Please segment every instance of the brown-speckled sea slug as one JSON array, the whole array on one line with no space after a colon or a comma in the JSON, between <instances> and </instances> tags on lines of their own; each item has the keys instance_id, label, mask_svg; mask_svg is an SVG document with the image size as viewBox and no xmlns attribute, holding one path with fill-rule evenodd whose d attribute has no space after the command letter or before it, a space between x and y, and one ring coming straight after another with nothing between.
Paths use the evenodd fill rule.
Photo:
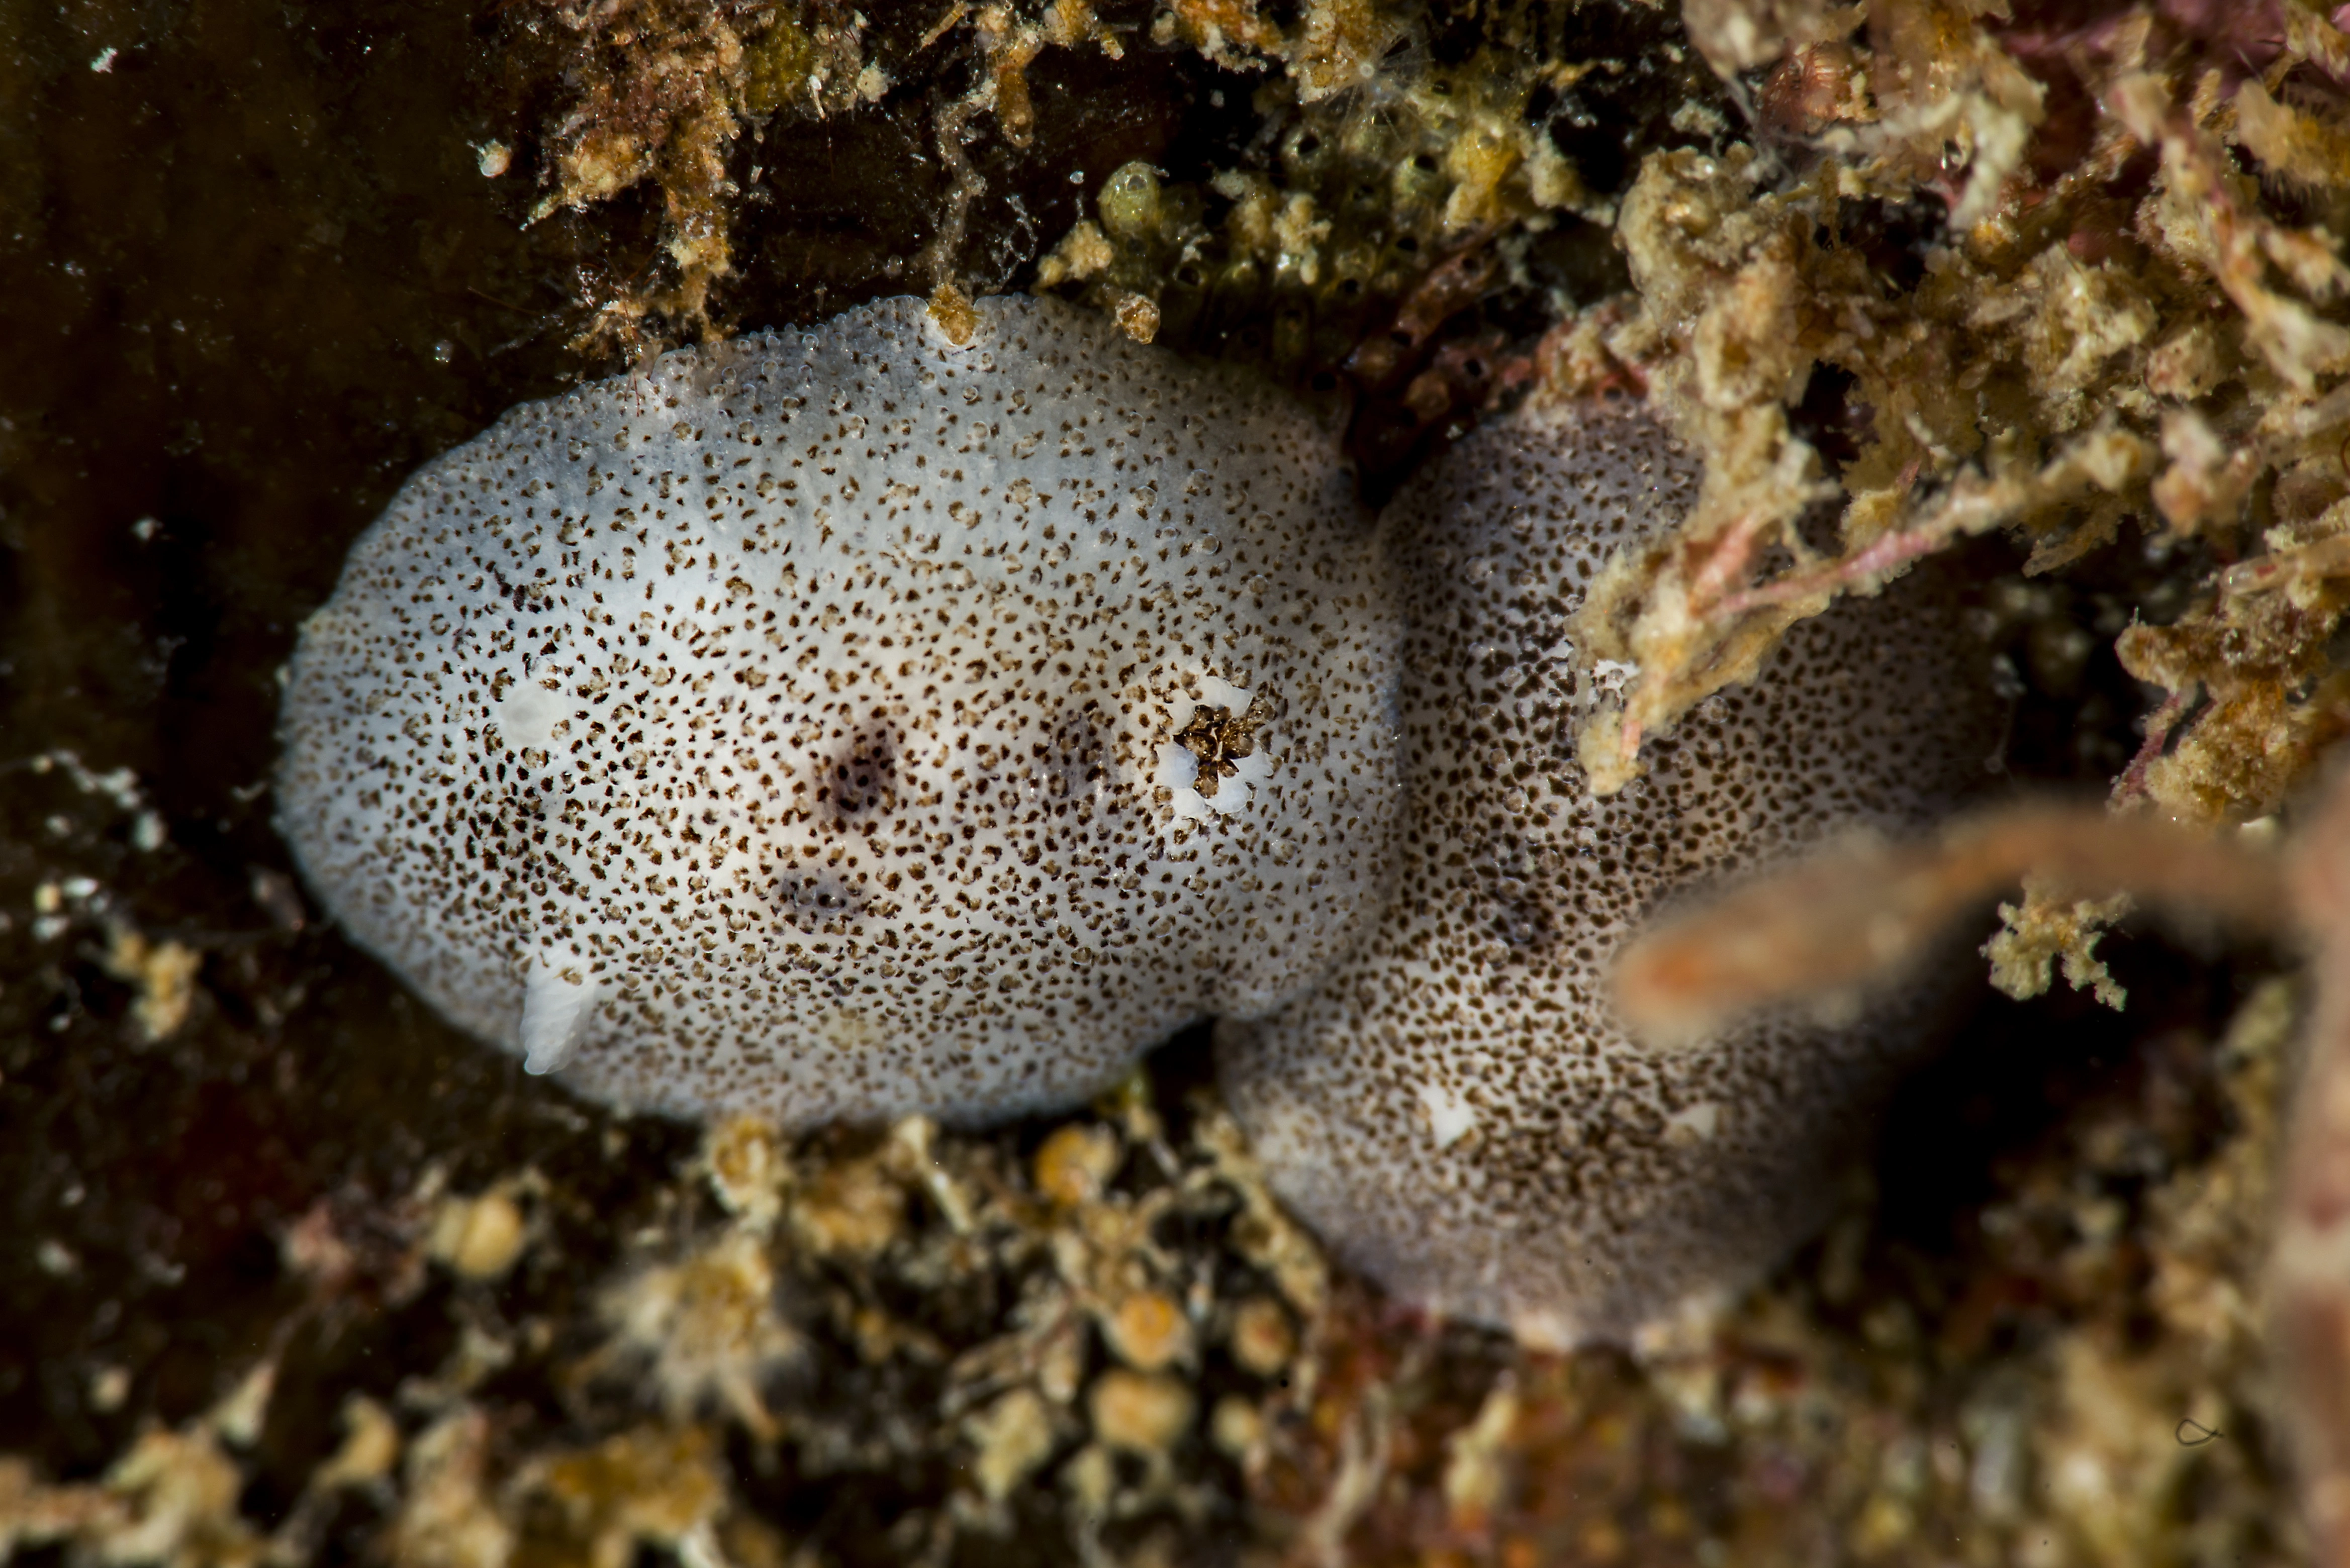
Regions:
<instances>
[{"instance_id":1,"label":"brown-speckled sea slug","mask_svg":"<svg viewBox=\"0 0 2350 1568\"><path fill-rule=\"evenodd\" d=\"M965 1122L1079 1100L1188 1019L1220 1013L1222 1079L1275 1180L1336 1251L1412 1300L1556 1343L1622 1332L1689 1295L1751 1274L1815 1220L1823 1176L1908 1044L1901 1018L1841 1031L1765 1023L1679 1056L1638 1049L1614 1021L1601 981L1613 950L1662 898L1847 824L1911 822L1941 809L1986 752L1949 607L1902 594L1814 622L1749 686L1713 698L1655 751L1651 775L1612 800L1589 794L1570 737L1593 690L1567 639L1568 618L1609 549L1679 514L1692 470L1643 414L1517 415L1469 440L1366 529L1331 432L1277 393L1127 341L1113 326L1051 301L993 300L964 347L937 337L915 301L883 302L806 332L739 339L518 410L416 475L355 550L336 596L305 628L286 694L278 817L308 877L348 929L457 1023L600 1098L676 1112L753 1111L793 1127L921 1111Z\"/></svg>"},{"instance_id":2,"label":"brown-speckled sea slug","mask_svg":"<svg viewBox=\"0 0 2350 1568\"><path fill-rule=\"evenodd\" d=\"M1375 914L1395 816L1392 593L1329 431L1274 391L1131 343L1113 324L1054 301L987 300L968 344L946 343L914 300L883 301L819 327L668 355L649 369L520 409L415 475L355 549L334 597L304 628L284 707L278 818L310 881L348 929L459 1024L596 1096L669 1112L754 1111L791 1126L925 1112L966 1121L1080 1100L1190 1019L1261 1012L1314 983Z\"/></svg>"},{"instance_id":3,"label":"brown-speckled sea slug","mask_svg":"<svg viewBox=\"0 0 2350 1568\"><path fill-rule=\"evenodd\" d=\"M1694 1050L1659 1054L1635 1043L1613 1013L1607 980L1616 950L1662 902L1839 829L1930 820L1982 773L1994 742L1952 605L1908 587L1801 626L1752 684L1718 693L1651 749L1652 769L1613 798L1594 797L1575 757L1574 733L1596 694L1566 637L1585 588L1614 549L1669 525L1695 500L1696 466L1646 413L1588 410L1562 416L1526 411L1482 429L1397 498L1385 523L1405 590L1402 712L1406 800L1395 895L1370 937L1313 994L1265 1020L1222 1025L1220 1075L1277 1189L1341 1255L1409 1301L1555 1345L1623 1334L1687 1298L1743 1282L1820 1220L1827 1176L1865 1134L1870 1106L1926 1034L1924 1008L1884 1010L1845 1030L1784 1021L1745 1026Z\"/></svg>"}]
</instances>

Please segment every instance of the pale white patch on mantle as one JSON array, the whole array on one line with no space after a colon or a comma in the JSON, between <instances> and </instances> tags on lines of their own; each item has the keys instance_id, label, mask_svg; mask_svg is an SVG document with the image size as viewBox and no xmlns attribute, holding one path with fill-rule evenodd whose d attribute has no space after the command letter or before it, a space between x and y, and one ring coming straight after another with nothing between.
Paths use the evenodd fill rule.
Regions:
<instances>
[{"instance_id":1,"label":"pale white patch on mantle","mask_svg":"<svg viewBox=\"0 0 2350 1568\"><path fill-rule=\"evenodd\" d=\"M1665 1137L1668 1144L1677 1147L1689 1147L1709 1141L1719 1129L1721 1109L1718 1102L1703 1101L1690 1106L1665 1118Z\"/></svg>"},{"instance_id":2,"label":"pale white patch on mantle","mask_svg":"<svg viewBox=\"0 0 2350 1568\"><path fill-rule=\"evenodd\" d=\"M1478 1120L1477 1111L1464 1097L1440 1085L1430 1083L1421 1087L1419 1097L1428 1115L1431 1132L1440 1149L1448 1149L1474 1128Z\"/></svg>"}]
</instances>

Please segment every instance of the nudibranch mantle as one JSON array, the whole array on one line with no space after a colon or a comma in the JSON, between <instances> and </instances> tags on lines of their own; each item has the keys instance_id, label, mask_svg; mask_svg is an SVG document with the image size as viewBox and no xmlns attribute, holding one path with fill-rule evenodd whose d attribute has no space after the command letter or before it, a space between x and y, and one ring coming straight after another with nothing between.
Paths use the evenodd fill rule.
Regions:
<instances>
[{"instance_id":1,"label":"nudibranch mantle","mask_svg":"<svg viewBox=\"0 0 2350 1568\"><path fill-rule=\"evenodd\" d=\"M968 344L944 342L915 300L882 301L812 329L679 351L640 371L519 409L414 475L353 551L334 597L303 628L283 709L277 818L312 886L351 933L458 1024L605 1100L672 1112L752 1111L790 1127L923 1112L966 1123L1080 1099L1190 1019L1261 1014L1308 987L1357 940L1383 897L1395 819L1394 594L1328 428L1277 392L1129 342L1114 325L1050 300L985 300Z\"/></svg>"}]
</instances>

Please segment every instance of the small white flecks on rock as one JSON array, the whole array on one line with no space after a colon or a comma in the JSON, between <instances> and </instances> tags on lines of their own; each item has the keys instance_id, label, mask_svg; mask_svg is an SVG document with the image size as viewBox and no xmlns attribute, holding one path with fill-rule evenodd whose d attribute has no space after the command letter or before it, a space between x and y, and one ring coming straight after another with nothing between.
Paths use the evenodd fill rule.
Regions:
<instances>
[{"instance_id":1,"label":"small white flecks on rock","mask_svg":"<svg viewBox=\"0 0 2350 1568\"><path fill-rule=\"evenodd\" d=\"M1339 1255L1416 1305L1513 1328L1538 1345L1619 1337L1689 1299L1742 1285L1820 1220L1835 1164L1866 1135L1867 1110L1927 1028L1928 999L1841 1031L1779 1019L1673 1055L1644 1051L1612 1017L1607 979L1615 950L1663 900L1845 827L1908 826L1938 815L1981 770L1995 738L1951 604L1908 585L1799 627L1753 685L1717 694L1651 749L1653 772L1612 799L1591 796L1573 742L1592 694L1567 640L1568 619L1610 552L1678 519L1694 498L1695 466L1645 414L1594 410L1547 420L1525 413L1482 430L1398 498L1387 521L1404 592L1403 767L1409 810L1399 841L1397 897L1369 938L1314 995L1263 1021L1226 1023L1219 1033L1219 1075L1274 1187Z\"/></svg>"},{"instance_id":2,"label":"small white flecks on rock","mask_svg":"<svg viewBox=\"0 0 2350 1568\"><path fill-rule=\"evenodd\" d=\"M279 822L314 889L348 931L456 1023L599 1098L671 1112L750 1111L790 1127L920 1112L965 1122L1080 1099L1190 1019L1262 1014L1305 989L1362 935L1384 889L1396 793L1392 594L1328 429L1275 392L1135 344L1116 325L1048 300L984 300L962 347L929 329L920 301L884 301L813 329L676 352L640 372L519 410L415 475L353 552L334 597L305 626L284 704Z\"/></svg>"}]
</instances>

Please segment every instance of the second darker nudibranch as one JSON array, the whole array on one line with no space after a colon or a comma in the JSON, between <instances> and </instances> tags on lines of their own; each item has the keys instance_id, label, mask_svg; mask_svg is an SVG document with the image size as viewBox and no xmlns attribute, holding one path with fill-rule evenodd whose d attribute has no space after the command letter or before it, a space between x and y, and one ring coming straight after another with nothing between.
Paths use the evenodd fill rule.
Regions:
<instances>
[{"instance_id":1,"label":"second darker nudibranch","mask_svg":"<svg viewBox=\"0 0 2350 1568\"><path fill-rule=\"evenodd\" d=\"M1932 821L1976 779L1994 737L1953 606L1909 587L1800 627L1753 682L1710 698L1652 749L1652 771L1611 797L1594 794L1576 759L1575 727L1597 694L1568 639L1572 615L1609 553L1676 522L1695 493L1695 464L1646 412L1539 413L1531 409L1479 431L1399 497L1387 518L1407 617L1401 694L1406 801L1396 895L1368 940L1312 995L1263 1020L1227 1022L1219 1033L1220 1077L1274 1186L1339 1255L1414 1305L1509 1327L1538 1345L1623 1337L1691 1296L1741 1286L1819 1221L1837 1158L1853 1150L1870 1107L1929 1029L1926 1006L1894 1007L1846 1030L1780 1021L1748 1025L1684 1052L1656 1053L1634 1040L1610 1007L1611 956L1662 901L1840 829Z\"/></svg>"}]
</instances>

